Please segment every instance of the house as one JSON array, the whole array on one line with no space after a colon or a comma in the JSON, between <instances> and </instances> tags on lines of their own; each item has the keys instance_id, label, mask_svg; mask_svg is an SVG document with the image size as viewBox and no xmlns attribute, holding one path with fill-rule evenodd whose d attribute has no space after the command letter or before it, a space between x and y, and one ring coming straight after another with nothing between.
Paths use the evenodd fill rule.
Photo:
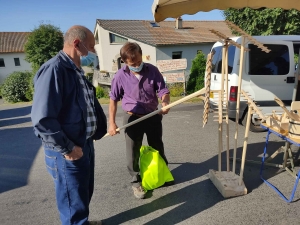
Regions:
<instances>
[{"instance_id":1,"label":"house","mask_svg":"<svg viewBox=\"0 0 300 225\"><path fill-rule=\"evenodd\" d=\"M212 45L220 39L208 30L210 29L214 29L228 36L232 36L232 33L224 21L182 21L181 17L174 21L163 21L159 23L143 20L107 20L97 19L94 34L96 40L96 44L95 48L98 54L100 71L110 72L110 74L114 74L123 64L119 52L123 44L128 41L136 42L141 46L143 53L143 61L155 65L158 60L180 59L183 58L187 59L187 68L185 72L188 75L193 61L198 51L202 51L206 55L209 53Z\"/></svg>"},{"instance_id":2,"label":"house","mask_svg":"<svg viewBox=\"0 0 300 225\"><path fill-rule=\"evenodd\" d=\"M26 71L31 70L31 65L29 62L25 61L25 57L24 46L26 42L27 38L27 36L31 33L29 32L0 32L0 85L8 75L15 71Z\"/></svg>"}]
</instances>

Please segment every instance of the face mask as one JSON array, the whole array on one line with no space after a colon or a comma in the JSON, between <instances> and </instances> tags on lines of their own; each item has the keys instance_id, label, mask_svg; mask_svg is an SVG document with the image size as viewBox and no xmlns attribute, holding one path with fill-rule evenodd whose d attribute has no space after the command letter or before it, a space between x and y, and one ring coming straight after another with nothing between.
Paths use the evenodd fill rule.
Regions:
<instances>
[{"instance_id":1,"label":"face mask","mask_svg":"<svg viewBox=\"0 0 300 225\"><path fill-rule=\"evenodd\" d=\"M82 44L86 49L88 52L89 53L85 56L80 56L81 66L88 66L90 65L96 60L97 56L96 54L90 51L88 51L86 47Z\"/></svg>"},{"instance_id":2,"label":"face mask","mask_svg":"<svg viewBox=\"0 0 300 225\"><path fill-rule=\"evenodd\" d=\"M80 57L81 65L82 66L87 66L91 65L94 61L95 60L96 60L97 55L95 53L88 51L88 55L86 56L82 56Z\"/></svg>"},{"instance_id":3,"label":"face mask","mask_svg":"<svg viewBox=\"0 0 300 225\"><path fill-rule=\"evenodd\" d=\"M134 67L128 66L131 71L134 72L140 72L142 70L144 63L142 62L139 67Z\"/></svg>"}]
</instances>

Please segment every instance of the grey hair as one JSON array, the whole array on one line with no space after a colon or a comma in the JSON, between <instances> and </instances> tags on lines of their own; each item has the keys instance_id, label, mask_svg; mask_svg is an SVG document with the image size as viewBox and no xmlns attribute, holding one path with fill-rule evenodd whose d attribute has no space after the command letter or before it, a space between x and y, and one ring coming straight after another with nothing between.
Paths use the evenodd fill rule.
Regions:
<instances>
[{"instance_id":1,"label":"grey hair","mask_svg":"<svg viewBox=\"0 0 300 225\"><path fill-rule=\"evenodd\" d=\"M87 38L87 33L88 29L86 27L82 26L73 26L65 33L64 38L64 43L66 44L70 44L76 39L80 39L78 40L85 41Z\"/></svg>"}]
</instances>

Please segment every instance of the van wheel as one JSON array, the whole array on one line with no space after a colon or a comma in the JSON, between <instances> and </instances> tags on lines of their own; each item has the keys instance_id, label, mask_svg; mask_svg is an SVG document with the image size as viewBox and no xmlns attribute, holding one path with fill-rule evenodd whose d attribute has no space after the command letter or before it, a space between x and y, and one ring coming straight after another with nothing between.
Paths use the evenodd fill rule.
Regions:
<instances>
[{"instance_id":1,"label":"van wheel","mask_svg":"<svg viewBox=\"0 0 300 225\"><path fill-rule=\"evenodd\" d=\"M253 119L251 119L250 124L250 128L249 128L251 132L255 132L254 133L266 131L265 129L260 126L260 120L256 120L254 124ZM248 109L246 109L242 118L241 121L240 121L243 126L246 126L247 119Z\"/></svg>"}]
</instances>

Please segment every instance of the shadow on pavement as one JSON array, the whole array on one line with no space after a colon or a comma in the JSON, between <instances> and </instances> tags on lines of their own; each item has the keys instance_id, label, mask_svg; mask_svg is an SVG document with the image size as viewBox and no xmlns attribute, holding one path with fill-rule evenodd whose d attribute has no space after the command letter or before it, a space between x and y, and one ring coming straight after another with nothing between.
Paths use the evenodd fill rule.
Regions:
<instances>
[{"instance_id":1,"label":"shadow on pavement","mask_svg":"<svg viewBox=\"0 0 300 225\"><path fill-rule=\"evenodd\" d=\"M146 224L156 225L163 224L175 224L183 221L211 207L221 201L225 200L213 184L209 179L195 183L194 184L193 180L204 175L208 174L209 169L213 169L217 170L218 161L218 157L216 156L202 163L183 163L171 171L177 184L185 182L189 182L189 185L179 190L173 192L153 201L153 202L128 210L106 219L102 222L109 224L120 224L146 215L165 208L175 206L176 207L163 215L148 222ZM263 182L260 178L259 172L260 170L260 164L252 164L246 163L244 173L244 178L243 180L248 190L248 193L260 186ZM261 142L262 143L248 144L246 159L251 160L261 161L261 155L262 155L265 143ZM269 141L268 154L271 154L280 147L284 145L284 142L275 142ZM267 179L275 175L279 172L279 168L266 167L264 175ZM226 164L225 160L226 156L226 152L222 152L222 157L223 161L222 170L226 170ZM282 163L282 153L271 162ZM237 158L241 157L242 151L242 147L237 150ZM236 165L237 170L236 173L239 174L240 168L240 164L238 161ZM232 167L232 162L230 164Z\"/></svg>"},{"instance_id":2,"label":"shadow on pavement","mask_svg":"<svg viewBox=\"0 0 300 225\"><path fill-rule=\"evenodd\" d=\"M41 143L39 139L35 137L32 127L21 127L17 128L4 128L0 129L0 193L8 191L17 188L21 187L27 184L28 177L33 163L37 153L41 145ZM5 110L0 111L0 118L10 118L12 119L4 120L0 121L0 128L4 126L15 125L22 123L29 122L31 117L17 118L12 117L24 116L30 113L31 106L27 107Z\"/></svg>"},{"instance_id":3,"label":"shadow on pavement","mask_svg":"<svg viewBox=\"0 0 300 225\"><path fill-rule=\"evenodd\" d=\"M3 127L7 126L11 126L20 124L29 122L32 120L28 117L24 118L26 117L22 118L18 118L14 119L14 118L4 120L0 120L0 128Z\"/></svg>"},{"instance_id":4,"label":"shadow on pavement","mask_svg":"<svg viewBox=\"0 0 300 225\"><path fill-rule=\"evenodd\" d=\"M252 160L258 163L252 163L246 162L244 171L243 180L248 190L248 193L260 186L263 182L260 178L260 172L261 162L265 144L265 142L256 143L248 144L246 158L246 160ZM209 173L209 169L219 170L217 167L218 163L218 155L200 164L196 163L184 163L171 171L176 180L176 183L181 183L189 181ZM280 168L265 166L264 173L264 178L268 179L272 177L281 172ZM273 141L269 141L267 152L269 156L275 152L279 148L284 145L284 141L275 142ZM281 164L283 161L283 153L279 153L270 163ZM222 152L221 156L222 158L222 171L226 171L226 152ZM240 161L236 161L236 174L240 175ZM242 154L242 149L241 147L237 149L237 158L241 160ZM230 149L230 159L233 155L233 149ZM230 171L232 168L232 161L230 161Z\"/></svg>"},{"instance_id":5,"label":"shadow on pavement","mask_svg":"<svg viewBox=\"0 0 300 225\"><path fill-rule=\"evenodd\" d=\"M168 224L175 224L183 221L193 216L198 213L211 207L220 201L224 200L222 196L217 192L211 191L214 187L210 180L206 180L198 183L195 183L188 186L179 190L166 195L147 204L134 208L118 214L103 221L105 225L106 224L120 224L133 219L141 217L154 212L158 210L173 206L178 205L177 207L173 209L161 216L150 221L144 224L160 225L161 224L167 225Z\"/></svg>"},{"instance_id":6,"label":"shadow on pavement","mask_svg":"<svg viewBox=\"0 0 300 225\"><path fill-rule=\"evenodd\" d=\"M23 116L30 115L31 111L31 106L27 106L25 107L20 108L16 108L10 109L0 110L0 119L4 119L8 118L19 117Z\"/></svg>"}]
</instances>

